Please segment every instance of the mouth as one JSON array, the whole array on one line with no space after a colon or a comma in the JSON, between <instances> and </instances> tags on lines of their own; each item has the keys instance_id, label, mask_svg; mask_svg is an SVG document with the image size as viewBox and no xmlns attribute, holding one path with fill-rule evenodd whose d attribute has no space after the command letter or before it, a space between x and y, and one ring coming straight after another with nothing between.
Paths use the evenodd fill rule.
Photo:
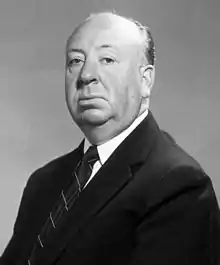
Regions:
<instances>
[{"instance_id":1,"label":"mouth","mask_svg":"<svg viewBox=\"0 0 220 265\"><path fill-rule=\"evenodd\" d=\"M104 99L104 97L99 95L91 94L87 95L83 95L79 96L79 101L84 100L96 99L101 98L99 99Z\"/></svg>"},{"instance_id":2,"label":"mouth","mask_svg":"<svg viewBox=\"0 0 220 265\"><path fill-rule=\"evenodd\" d=\"M105 100L103 97L94 95L91 95L87 96L79 97L78 102L79 106L83 107L84 108L96 108L100 106L100 103L102 106L102 101Z\"/></svg>"}]
</instances>

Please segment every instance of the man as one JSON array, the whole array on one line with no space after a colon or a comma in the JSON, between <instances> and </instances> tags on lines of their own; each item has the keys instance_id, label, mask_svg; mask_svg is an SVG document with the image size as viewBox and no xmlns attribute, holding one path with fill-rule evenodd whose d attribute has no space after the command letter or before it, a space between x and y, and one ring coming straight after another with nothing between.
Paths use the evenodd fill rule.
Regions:
<instances>
[{"instance_id":1,"label":"man","mask_svg":"<svg viewBox=\"0 0 220 265\"><path fill-rule=\"evenodd\" d=\"M184 265L219 265L220 241L220 215L216 199L210 179L195 160L183 151L168 134L160 130L149 109L149 99L154 80L154 44L149 29L134 21L111 13L100 13L90 17L78 26L67 42L66 61L66 99L68 108L73 119L85 135L85 139L76 150L53 161L36 171L30 178L24 191L12 238L0 260L0 265L29 264L55 264L59 265L70 264L84 265L113 264Z\"/></svg>"}]
</instances>

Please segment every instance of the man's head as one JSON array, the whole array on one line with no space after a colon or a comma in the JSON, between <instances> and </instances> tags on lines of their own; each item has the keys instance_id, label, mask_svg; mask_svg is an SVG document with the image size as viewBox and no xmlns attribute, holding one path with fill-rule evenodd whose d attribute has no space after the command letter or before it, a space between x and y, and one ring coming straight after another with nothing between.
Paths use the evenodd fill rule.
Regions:
<instances>
[{"instance_id":1,"label":"man's head","mask_svg":"<svg viewBox=\"0 0 220 265\"><path fill-rule=\"evenodd\" d=\"M154 79L154 45L149 31L142 27L139 23L111 13L99 13L88 18L78 27L70 37L67 43L66 68L66 99L69 110L74 120L91 143L96 144L102 143L117 135L128 127L149 105L149 98Z\"/></svg>"}]
</instances>

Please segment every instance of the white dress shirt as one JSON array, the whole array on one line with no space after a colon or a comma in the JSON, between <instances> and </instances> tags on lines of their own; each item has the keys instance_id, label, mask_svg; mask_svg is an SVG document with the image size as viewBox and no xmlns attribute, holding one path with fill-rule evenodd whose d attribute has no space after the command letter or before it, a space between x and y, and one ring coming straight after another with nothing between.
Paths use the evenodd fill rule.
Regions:
<instances>
[{"instance_id":1,"label":"white dress shirt","mask_svg":"<svg viewBox=\"0 0 220 265\"><path fill-rule=\"evenodd\" d=\"M106 142L102 144L97 146L97 148L99 156L100 159L94 164L91 176L90 177L85 186L86 187L90 181L91 181L94 176L107 160L114 151L125 139L144 119L148 114L148 110L145 110L140 116L136 118L132 124L125 130L121 133L115 137ZM84 152L84 154L87 150L91 145L91 144L85 137Z\"/></svg>"}]
</instances>

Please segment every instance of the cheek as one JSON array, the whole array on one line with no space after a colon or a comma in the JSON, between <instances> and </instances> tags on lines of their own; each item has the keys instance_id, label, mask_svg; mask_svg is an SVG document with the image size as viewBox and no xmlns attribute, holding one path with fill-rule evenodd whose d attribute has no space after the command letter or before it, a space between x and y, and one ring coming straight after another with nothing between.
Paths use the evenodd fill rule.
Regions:
<instances>
[{"instance_id":1,"label":"cheek","mask_svg":"<svg viewBox=\"0 0 220 265\"><path fill-rule=\"evenodd\" d=\"M120 95L124 93L123 88L127 83L127 77L128 79L127 71L122 67L117 67L103 71L100 75L100 80L102 84L105 88L109 95Z\"/></svg>"},{"instance_id":2,"label":"cheek","mask_svg":"<svg viewBox=\"0 0 220 265\"><path fill-rule=\"evenodd\" d=\"M100 79L107 95L108 101L108 103L114 113L117 110L118 113L119 109L123 108L125 100L126 100L125 91L124 86L125 88L124 80L121 75L117 74L108 73L104 75L103 75Z\"/></svg>"},{"instance_id":3,"label":"cheek","mask_svg":"<svg viewBox=\"0 0 220 265\"><path fill-rule=\"evenodd\" d=\"M77 90L76 89L76 78L68 76L66 76L65 81L65 91L66 97L68 101L72 101L76 95Z\"/></svg>"},{"instance_id":4,"label":"cheek","mask_svg":"<svg viewBox=\"0 0 220 265\"><path fill-rule=\"evenodd\" d=\"M137 69L132 69L134 68L130 69L127 80L127 83L130 88L128 92L131 97L135 99L140 98L141 98L141 81L140 76L138 71L137 73Z\"/></svg>"}]
</instances>

